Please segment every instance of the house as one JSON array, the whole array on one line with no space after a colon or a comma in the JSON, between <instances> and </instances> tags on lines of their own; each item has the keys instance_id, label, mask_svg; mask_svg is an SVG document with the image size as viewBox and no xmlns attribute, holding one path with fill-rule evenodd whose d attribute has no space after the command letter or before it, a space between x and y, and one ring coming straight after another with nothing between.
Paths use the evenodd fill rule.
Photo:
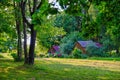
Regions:
<instances>
[{"instance_id":1,"label":"house","mask_svg":"<svg viewBox=\"0 0 120 80\"><path fill-rule=\"evenodd\" d=\"M53 45L48 51L48 53L50 53L54 55L55 53L60 52L60 47L56 45Z\"/></svg>"},{"instance_id":2,"label":"house","mask_svg":"<svg viewBox=\"0 0 120 80\"><path fill-rule=\"evenodd\" d=\"M77 48L83 51L82 52L82 53L86 53L86 47L90 44L92 44L92 46L99 48L102 46L100 43L96 42L94 42L90 40L91 41L77 41L75 44L75 48Z\"/></svg>"}]
</instances>

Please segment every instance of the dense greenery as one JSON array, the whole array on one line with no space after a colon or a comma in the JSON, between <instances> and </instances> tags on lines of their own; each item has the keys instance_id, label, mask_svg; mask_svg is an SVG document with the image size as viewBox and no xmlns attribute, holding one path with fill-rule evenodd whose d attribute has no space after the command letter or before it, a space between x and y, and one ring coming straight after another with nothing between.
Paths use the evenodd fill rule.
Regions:
<instances>
[{"instance_id":1,"label":"dense greenery","mask_svg":"<svg viewBox=\"0 0 120 80\"><path fill-rule=\"evenodd\" d=\"M79 31L80 29L78 26L77 20L76 20L75 16L64 14L60 14L62 15L57 15L55 21L54 22L54 26L57 27L63 27L64 30L68 33L76 31Z\"/></svg>"},{"instance_id":2,"label":"dense greenery","mask_svg":"<svg viewBox=\"0 0 120 80\"><path fill-rule=\"evenodd\" d=\"M78 32L72 32L69 34L65 36L67 37L65 37L61 40L60 49L61 52L60 53L64 54L68 54L69 55L72 51L74 47L76 41L79 40L80 40L80 38Z\"/></svg>"},{"instance_id":3,"label":"dense greenery","mask_svg":"<svg viewBox=\"0 0 120 80\"><path fill-rule=\"evenodd\" d=\"M103 57L119 57L120 55L120 32L119 34L120 27L120 23L119 25L120 17L119 19L120 13L120 4L119 0L113 0L109 1L103 0L70 0L72 1L66 0L58 0L50 2L51 1L43 0L12 0L14 1L1 0L0 3L0 52L3 53L16 53L17 58L21 61L21 60L24 55L25 64L34 64L34 58L37 54L37 56L42 55L47 55L47 51L54 45L59 45L60 49L59 53L64 56L77 58L82 57L90 57L94 56ZM88 53L84 54L74 49L75 45L75 43L79 40L93 40L94 42L98 42L103 46L99 49L92 46L87 46L85 50Z\"/></svg>"}]
</instances>

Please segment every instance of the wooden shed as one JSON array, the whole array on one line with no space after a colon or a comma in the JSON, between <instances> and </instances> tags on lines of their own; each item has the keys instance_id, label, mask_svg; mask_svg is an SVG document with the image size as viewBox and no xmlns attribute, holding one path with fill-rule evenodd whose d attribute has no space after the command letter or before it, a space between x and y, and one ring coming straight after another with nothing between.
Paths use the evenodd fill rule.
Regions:
<instances>
[{"instance_id":1,"label":"wooden shed","mask_svg":"<svg viewBox=\"0 0 120 80\"><path fill-rule=\"evenodd\" d=\"M58 52L60 52L60 47L56 45L53 45L48 51L48 53L54 54Z\"/></svg>"},{"instance_id":2,"label":"wooden shed","mask_svg":"<svg viewBox=\"0 0 120 80\"><path fill-rule=\"evenodd\" d=\"M77 41L75 44L75 48L77 48L81 50L83 52L81 53L86 53L86 48L89 44L93 44L94 46L95 47L100 48L101 46L101 44L96 42L94 42L90 40L91 41Z\"/></svg>"}]
</instances>

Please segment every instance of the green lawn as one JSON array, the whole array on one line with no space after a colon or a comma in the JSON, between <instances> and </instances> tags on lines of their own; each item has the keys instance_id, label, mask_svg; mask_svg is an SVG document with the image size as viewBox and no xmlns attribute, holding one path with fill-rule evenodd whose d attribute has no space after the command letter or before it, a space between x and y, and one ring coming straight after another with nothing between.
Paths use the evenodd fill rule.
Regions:
<instances>
[{"instance_id":1,"label":"green lawn","mask_svg":"<svg viewBox=\"0 0 120 80\"><path fill-rule=\"evenodd\" d=\"M23 65L23 62L15 62L11 59L0 59L0 80L120 80L120 61L103 61L93 60L75 59L67 59L49 58L44 58L40 59L36 59L35 61L35 65L33 66Z\"/></svg>"},{"instance_id":2,"label":"green lawn","mask_svg":"<svg viewBox=\"0 0 120 80\"><path fill-rule=\"evenodd\" d=\"M92 60L100 60L113 61L120 61L120 57L91 57L87 59Z\"/></svg>"}]
</instances>

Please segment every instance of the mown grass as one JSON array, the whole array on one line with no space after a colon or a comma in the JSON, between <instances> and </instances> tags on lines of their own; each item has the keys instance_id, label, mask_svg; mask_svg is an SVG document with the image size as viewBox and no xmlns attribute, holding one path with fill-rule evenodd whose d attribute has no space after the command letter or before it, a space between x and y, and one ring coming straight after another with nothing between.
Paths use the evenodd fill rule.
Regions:
<instances>
[{"instance_id":1,"label":"mown grass","mask_svg":"<svg viewBox=\"0 0 120 80\"><path fill-rule=\"evenodd\" d=\"M92 60L100 60L113 61L120 61L120 57L91 57L87 59Z\"/></svg>"},{"instance_id":2,"label":"mown grass","mask_svg":"<svg viewBox=\"0 0 120 80\"><path fill-rule=\"evenodd\" d=\"M118 61L105 61L91 60L67 59L49 58L44 58L40 59L36 59L35 61L35 64L33 66L23 65L23 62L15 62L11 59L0 59L0 80L120 80L120 62Z\"/></svg>"}]
</instances>

